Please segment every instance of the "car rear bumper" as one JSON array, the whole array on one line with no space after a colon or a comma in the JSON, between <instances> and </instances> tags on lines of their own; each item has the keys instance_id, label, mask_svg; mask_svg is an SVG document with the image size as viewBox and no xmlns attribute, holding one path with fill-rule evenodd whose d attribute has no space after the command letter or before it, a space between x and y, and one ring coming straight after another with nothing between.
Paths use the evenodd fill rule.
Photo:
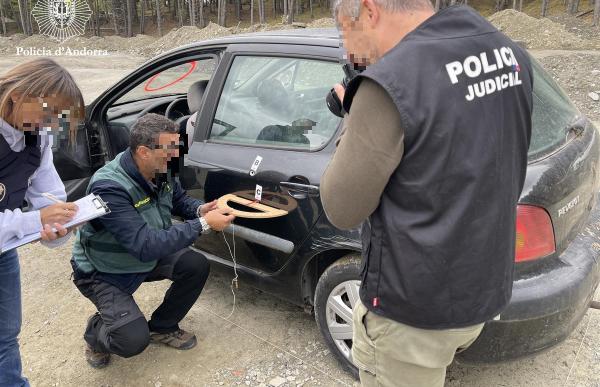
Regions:
<instances>
[{"instance_id":1,"label":"car rear bumper","mask_svg":"<svg viewBox=\"0 0 600 387\"><path fill-rule=\"evenodd\" d=\"M562 341L574 330L585 314L600 280L600 207L598 203L590 215L586 226L564 252L558 258L560 263L547 272L532 278L514 281L513 294L509 305L498 320L488 322L477 341L466 351L460 354L458 358L467 362L494 362L512 359L535 353L550 347Z\"/></svg>"}]
</instances>

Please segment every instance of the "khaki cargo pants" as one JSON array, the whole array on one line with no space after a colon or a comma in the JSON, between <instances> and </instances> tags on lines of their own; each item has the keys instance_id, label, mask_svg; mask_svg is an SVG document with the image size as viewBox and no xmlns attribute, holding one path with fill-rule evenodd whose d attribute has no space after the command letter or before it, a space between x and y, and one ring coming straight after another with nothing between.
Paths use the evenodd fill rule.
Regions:
<instances>
[{"instance_id":1,"label":"khaki cargo pants","mask_svg":"<svg viewBox=\"0 0 600 387\"><path fill-rule=\"evenodd\" d=\"M425 330L399 323L370 312L359 300L354 307L353 322L354 328L352 354L354 363L359 369L361 384L368 387L372 386L417 387L440 387L444 385L446 368L453 360L455 353L465 349L473 343L480 333L484 324L457 329L437 330Z\"/></svg>"}]
</instances>

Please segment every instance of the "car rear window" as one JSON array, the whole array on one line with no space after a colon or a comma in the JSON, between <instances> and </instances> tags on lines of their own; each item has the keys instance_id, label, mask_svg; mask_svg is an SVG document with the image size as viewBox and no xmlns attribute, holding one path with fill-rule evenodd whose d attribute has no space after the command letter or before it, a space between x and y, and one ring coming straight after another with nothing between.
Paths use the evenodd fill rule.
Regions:
<instances>
[{"instance_id":1,"label":"car rear window","mask_svg":"<svg viewBox=\"0 0 600 387\"><path fill-rule=\"evenodd\" d=\"M568 130L581 114L572 103L569 98L565 93L535 59L531 58L534 78L533 93L532 136L529 151L529 160L536 159L552 152L564 145L566 142Z\"/></svg>"}]
</instances>

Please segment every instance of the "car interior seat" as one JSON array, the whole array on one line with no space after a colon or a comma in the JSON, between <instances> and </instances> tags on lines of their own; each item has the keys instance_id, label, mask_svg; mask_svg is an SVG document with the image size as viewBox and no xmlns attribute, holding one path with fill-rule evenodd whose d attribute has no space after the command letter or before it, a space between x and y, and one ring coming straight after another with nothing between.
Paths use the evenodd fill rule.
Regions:
<instances>
[{"instance_id":1,"label":"car interior seat","mask_svg":"<svg viewBox=\"0 0 600 387\"><path fill-rule=\"evenodd\" d=\"M310 146L310 140L304 134L313 127L315 123L313 121L304 119L305 120L296 120L290 125L268 125L263 128L257 137L257 143L264 142L279 142L291 144L298 144Z\"/></svg>"},{"instance_id":2,"label":"car interior seat","mask_svg":"<svg viewBox=\"0 0 600 387\"><path fill-rule=\"evenodd\" d=\"M176 122L179 126L185 130L187 122L191 114L198 112L201 108L203 96L206 90L209 80L201 80L193 83L189 88L187 94L187 102L190 113L190 115L186 115L176 120ZM184 134L185 132L181 133Z\"/></svg>"},{"instance_id":3,"label":"car interior seat","mask_svg":"<svg viewBox=\"0 0 600 387\"><path fill-rule=\"evenodd\" d=\"M259 103L263 107L279 114L288 115L291 113L291 107L289 103L289 99L288 92L280 81L275 79L266 79L259 84L256 91Z\"/></svg>"}]
</instances>

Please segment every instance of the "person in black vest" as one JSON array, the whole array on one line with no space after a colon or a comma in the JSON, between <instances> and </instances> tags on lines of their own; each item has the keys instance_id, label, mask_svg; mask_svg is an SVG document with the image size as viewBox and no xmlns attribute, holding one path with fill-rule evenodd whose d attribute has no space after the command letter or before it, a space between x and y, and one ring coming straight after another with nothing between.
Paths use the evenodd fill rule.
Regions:
<instances>
[{"instance_id":1,"label":"person in black vest","mask_svg":"<svg viewBox=\"0 0 600 387\"><path fill-rule=\"evenodd\" d=\"M340 85L334 86L347 114L336 151L321 181L322 200L328 219L339 228L353 228L362 223L363 264L360 299L354 307L353 360L359 371L362 384L370 386L443 386L446 369L457 351L464 350L476 340L486 322L498 316L507 305L511 296L515 242L516 206L524 183L531 132L532 72L527 53L468 6L452 6L435 14L429 0L339 0L333 10L351 63L367 68L344 88Z\"/></svg>"},{"instance_id":2,"label":"person in black vest","mask_svg":"<svg viewBox=\"0 0 600 387\"><path fill-rule=\"evenodd\" d=\"M74 137L78 121L84 114L84 103L80 90L67 70L50 59L38 59L16 66L0 77L0 248L11 239L39 231L42 237L42 242L52 248L65 242L71 234L62 225L72 219L78 209L74 203L55 203L41 194L48 193L63 201L66 200L65 188L53 164L52 145L53 137L52 132L69 131L71 142ZM23 377L17 338L21 328L21 306L19 261L16 250L2 250L0 257L0 386L28 386L28 380ZM28 202L30 210L26 212L21 211L24 201ZM58 232L52 232L53 226Z\"/></svg>"}]
</instances>

